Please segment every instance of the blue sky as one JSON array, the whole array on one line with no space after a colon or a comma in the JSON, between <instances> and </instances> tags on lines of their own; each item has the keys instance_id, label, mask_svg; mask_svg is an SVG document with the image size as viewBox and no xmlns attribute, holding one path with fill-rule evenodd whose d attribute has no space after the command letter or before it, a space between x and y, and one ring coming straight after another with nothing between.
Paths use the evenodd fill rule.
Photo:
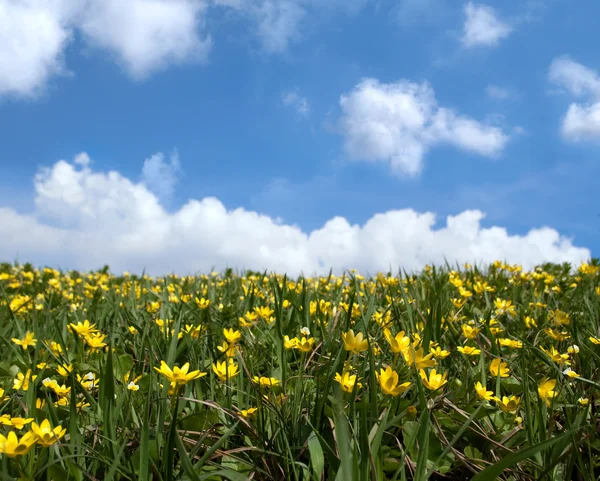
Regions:
<instances>
[{"instance_id":1,"label":"blue sky","mask_svg":"<svg viewBox=\"0 0 600 481\"><path fill-rule=\"evenodd\" d=\"M529 230L548 226L597 257L600 253L600 208L592 195L600 170L597 159L600 135L600 62L594 49L600 5L590 0L575 3L564 0L491 2L361 0L323 4L315 0L172 0L131 0L132 10L112 0L86 1L77 9L62 1L0 0L0 24L23 25L0 32L0 84L0 205L15 215L34 218L36 225L90 233L80 211L75 222L44 210L47 192L33 181L42 172L44 185L62 192L52 197L73 206L69 185L44 170L85 151L92 160L82 168L90 175L114 171L133 185L153 192L166 216L175 215L192 199L216 198L230 211L238 208L268 216L275 225L291 225L307 236L338 215L361 227L376 214L405 209L436 214L435 228L444 228L447 218L471 209L486 213L479 228L501 227L530 246ZM85 249L73 258L34 246L21 250L15 241L0 244L0 254L8 260L26 255L38 262L88 267ZM150 180L142 174L145 160L158 153L169 182L161 186L164 174ZM368 268L407 260L396 253L376 262L350 257L347 261ZM53 27L58 39L44 38L26 20L39 17ZM406 100L424 108L426 125L414 125L416 111L406 108ZM481 257L510 253L515 245L503 245ZM347 267L345 261L314 254L324 263ZM247 258L234 249L230 261L247 265ZM130 262L134 268L148 267L150 257ZM118 267L130 266L125 254L113 258ZM156 269L176 269L180 264L174 260ZM164 20L147 19L155 7ZM563 256L568 261L586 255L580 252ZM548 258L560 259L562 250L557 247ZM423 151L418 156L406 147L408 143ZM448 254L442 247L432 260ZM482 250L476 246L470 251L475 258ZM215 256L227 263L226 252ZM95 192L94 203L105 194ZM177 168L168 163L175 155Z\"/></svg>"}]
</instances>

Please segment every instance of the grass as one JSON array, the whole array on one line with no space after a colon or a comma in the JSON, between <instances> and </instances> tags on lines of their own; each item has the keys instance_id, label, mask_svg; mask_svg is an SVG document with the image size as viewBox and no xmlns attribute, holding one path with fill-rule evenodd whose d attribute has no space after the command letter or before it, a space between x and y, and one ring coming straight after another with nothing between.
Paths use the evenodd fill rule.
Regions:
<instances>
[{"instance_id":1,"label":"grass","mask_svg":"<svg viewBox=\"0 0 600 481\"><path fill-rule=\"evenodd\" d=\"M600 346L600 265L596 260L578 267L547 264L530 271L498 262L486 268L427 267L417 275L385 273L366 279L351 271L341 276L293 279L268 273L225 273L184 277L112 276L107 269L93 273L63 272L24 265L0 264L0 338L3 354L0 364L0 479L147 480L425 480L429 479L596 480L600 475L600 452L598 402Z\"/></svg>"}]
</instances>

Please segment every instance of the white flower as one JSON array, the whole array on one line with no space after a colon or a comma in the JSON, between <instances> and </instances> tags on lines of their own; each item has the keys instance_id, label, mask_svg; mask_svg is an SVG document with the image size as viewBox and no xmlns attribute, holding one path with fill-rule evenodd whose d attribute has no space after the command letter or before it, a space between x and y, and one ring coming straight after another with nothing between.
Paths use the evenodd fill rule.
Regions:
<instances>
[{"instance_id":1,"label":"white flower","mask_svg":"<svg viewBox=\"0 0 600 481\"><path fill-rule=\"evenodd\" d=\"M577 345L573 345L569 347L568 346L567 352L570 354L578 354L580 350L578 346Z\"/></svg>"}]
</instances>

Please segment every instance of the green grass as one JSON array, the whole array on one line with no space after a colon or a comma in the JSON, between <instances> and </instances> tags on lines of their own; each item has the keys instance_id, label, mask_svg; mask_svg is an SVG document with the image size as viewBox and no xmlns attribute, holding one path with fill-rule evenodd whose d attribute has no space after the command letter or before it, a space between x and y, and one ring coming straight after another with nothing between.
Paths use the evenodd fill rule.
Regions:
<instances>
[{"instance_id":1,"label":"green grass","mask_svg":"<svg viewBox=\"0 0 600 481\"><path fill-rule=\"evenodd\" d=\"M546 264L529 272L499 262L486 268L428 268L416 275L385 273L367 279L350 272L340 276L294 279L267 273L225 273L184 277L113 276L106 270L90 273L68 272L0 264L0 338L3 354L0 364L0 420L0 479L147 480L425 480L429 479L596 480L600 475L598 392L600 377L600 269L597 259L580 267ZM174 387L158 370L163 360L171 368L187 364L206 374ZM437 388L422 380L418 369L434 358L436 371L447 375L447 382ZM398 377L388 388L409 381L410 388L398 396L386 394L383 370L389 365ZM515 396L519 403L504 410L500 400L479 398L474 386L479 381L498 398ZM44 443L32 426L46 420L65 433ZM219 379L211 365L226 359L229 350L238 369ZM490 363L499 357L510 371L506 377L490 373ZM364 335L362 343L346 347L342 336L350 330ZM556 381L553 392L543 398L537 388L544 377ZM404 331L403 349L392 348L384 333L388 328L392 337ZM7 440L11 431L27 445L19 454ZM80 328L87 319L101 335L94 339ZM345 372L356 377L354 384L342 385L335 378ZM227 342L223 328L239 331L239 340ZM438 347L448 351L448 355L419 359ZM18 379L29 370L34 377L25 390ZM461 354L457 348L466 345L481 351L472 356ZM18 345L30 333L36 345ZM256 382L262 377L278 380L274 385ZM70 366L71 372L57 373L58 365ZM21 430L18 418L27 418Z\"/></svg>"}]
</instances>

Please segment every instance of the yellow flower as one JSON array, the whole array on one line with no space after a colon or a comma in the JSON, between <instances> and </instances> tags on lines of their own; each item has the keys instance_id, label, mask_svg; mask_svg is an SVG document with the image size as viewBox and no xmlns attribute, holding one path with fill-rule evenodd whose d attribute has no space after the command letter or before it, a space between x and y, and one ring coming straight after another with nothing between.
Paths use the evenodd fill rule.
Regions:
<instances>
[{"instance_id":1,"label":"yellow flower","mask_svg":"<svg viewBox=\"0 0 600 481\"><path fill-rule=\"evenodd\" d=\"M498 377L505 378L509 376L510 371L507 366L508 363L502 362L500 358L495 358L490 364L489 371L493 376Z\"/></svg>"},{"instance_id":2,"label":"yellow flower","mask_svg":"<svg viewBox=\"0 0 600 481\"><path fill-rule=\"evenodd\" d=\"M556 380L550 380L545 377L540 381L538 388L538 392L539 396L543 399L548 406L550 405L550 400L558 394L554 391L556 384Z\"/></svg>"},{"instance_id":3,"label":"yellow flower","mask_svg":"<svg viewBox=\"0 0 600 481\"><path fill-rule=\"evenodd\" d=\"M368 349L368 341L365 339L363 339L363 334L359 333L355 335L353 330L351 329L347 332L342 334L342 339L346 350L352 352L356 354L360 352Z\"/></svg>"},{"instance_id":4,"label":"yellow flower","mask_svg":"<svg viewBox=\"0 0 600 481\"><path fill-rule=\"evenodd\" d=\"M211 302L210 300L204 298L198 299L196 297L195 301L196 305L201 309L206 309L210 306Z\"/></svg>"},{"instance_id":5,"label":"yellow flower","mask_svg":"<svg viewBox=\"0 0 600 481\"><path fill-rule=\"evenodd\" d=\"M31 448L35 443L35 435L31 432L26 433L20 440L17 436L14 431L10 431L6 437L0 433L0 454L5 454L7 457L12 458L18 456L27 454Z\"/></svg>"},{"instance_id":6,"label":"yellow flower","mask_svg":"<svg viewBox=\"0 0 600 481\"><path fill-rule=\"evenodd\" d=\"M56 369L58 374L63 377L68 377L73 368L71 364L67 365L58 365Z\"/></svg>"},{"instance_id":7,"label":"yellow flower","mask_svg":"<svg viewBox=\"0 0 600 481\"><path fill-rule=\"evenodd\" d=\"M376 373L376 375L382 390L386 395L397 396L405 392L410 388L411 384L410 382L405 382L401 384L398 384L399 380L398 374L388 365L385 369L381 368L379 373Z\"/></svg>"},{"instance_id":8,"label":"yellow flower","mask_svg":"<svg viewBox=\"0 0 600 481\"><path fill-rule=\"evenodd\" d=\"M280 384L280 380L277 379L272 377L264 377L254 376L253 379L254 382L260 384L260 386L266 386L271 387L276 386Z\"/></svg>"},{"instance_id":9,"label":"yellow flower","mask_svg":"<svg viewBox=\"0 0 600 481\"><path fill-rule=\"evenodd\" d=\"M48 384L46 384L45 379L43 382L45 387L50 387L59 397L63 397L69 395L71 390L71 387L66 387L64 383L61 387L56 381L52 381Z\"/></svg>"},{"instance_id":10,"label":"yellow flower","mask_svg":"<svg viewBox=\"0 0 600 481\"><path fill-rule=\"evenodd\" d=\"M570 319L570 315L567 313L557 309L555 310L551 310L549 313L549 317L555 325L559 326L564 325L569 325L571 321Z\"/></svg>"},{"instance_id":11,"label":"yellow flower","mask_svg":"<svg viewBox=\"0 0 600 481\"><path fill-rule=\"evenodd\" d=\"M587 406L589 404L589 400L590 399L581 397L579 398L578 399L578 403L583 406Z\"/></svg>"},{"instance_id":12,"label":"yellow flower","mask_svg":"<svg viewBox=\"0 0 600 481\"><path fill-rule=\"evenodd\" d=\"M480 331L482 329L478 328L475 328L466 324L462 324L461 326L464 337L468 339L475 339Z\"/></svg>"},{"instance_id":13,"label":"yellow flower","mask_svg":"<svg viewBox=\"0 0 600 481\"><path fill-rule=\"evenodd\" d=\"M240 326L245 327L252 327L252 325L256 322L258 318L258 314L256 312L252 312L248 311L244 316L245 317L239 317L239 322Z\"/></svg>"},{"instance_id":14,"label":"yellow flower","mask_svg":"<svg viewBox=\"0 0 600 481\"><path fill-rule=\"evenodd\" d=\"M127 386L127 389L131 391L138 391L140 387L138 387L140 386L133 381L133 380L129 382Z\"/></svg>"},{"instance_id":15,"label":"yellow flower","mask_svg":"<svg viewBox=\"0 0 600 481\"><path fill-rule=\"evenodd\" d=\"M291 339L290 339L288 335L284 336L284 348L287 349L295 349L297 348L298 338L295 337Z\"/></svg>"},{"instance_id":16,"label":"yellow flower","mask_svg":"<svg viewBox=\"0 0 600 481\"><path fill-rule=\"evenodd\" d=\"M537 327L537 323L536 322L532 317L528 316L526 316L524 320L525 324L528 329L532 327Z\"/></svg>"},{"instance_id":17,"label":"yellow flower","mask_svg":"<svg viewBox=\"0 0 600 481\"><path fill-rule=\"evenodd\" d=\"M579 374L571 369L572 368L566 368L563 372L564 375L566 375L571 378L576 378L580 377L580 374Z\"/></svg>"},{"instance_id":18,"label":"yellow flower","mask_svg":"<svg viewBox=\"0 0 600 481\"><path fill-rule=\"evenodd\" d=\"M232 329L234 328L228 329L224 328L223 333L227 341L231 344L233 344L237 342L241 339L241 332L237 330Z\"/></svg>"},{"instance_id":19,"label":"yellow flower","mask_svg":"<svg viewBox=\"0 0 600 481\"><path fill-rule=\"evenodd\" d=\"M225 353L225 356L229 358L234 357L236 352L236 345L232 343L233 344L229 344L225 341L224 340L222 344L217 346L217 350L218 350L223 353Z\"/></svg>"},{"instance_id":20,"label":"yellow flower","mask_svg":"<svg viewBox=\"0 0 600 481\"><path fill-rule=\"evenodd\" d=\"M384 329L384 336L389 344L391 349L393 353L398 353L402 352L410 346L410 338L407 336L405 336L405 331L401 331L393 338L390 329Z\"/></svg>"},{"instance_id":21,"label":"yellow flower","mask_svg":"<svg viewBox=\"0 0 600 481\"><path fill-rule=\"evenodd\" d=\"M560 365L564 364L568 366L571 364L569 360L569 354L562 354L558 351L552 346L548 350L541 346L541 350L549 356L552 360Z\"/></svg>"},{"instance_id":22,"label":"yellow flower","mask_svg":"<svg viewBox=\"0 0 600 481\"><path fill-rule=\"evenodd\" d=\"M510 300L504 300L497 298L494 301L496 315L508 314L512 316L516 316L516 311L515 307Z\"/></svg>"},{"instance_id":23,"label":"yellow flower","mask_svg":"<svg viewBox=\"0 0 600 481\"><path fill-rule=\"evenodd\" d=\"M160 369L155 367L154 368L157 372L165 377L168 381L176 384L177 385L183 385L193 380L197 379L206 375L208 373L196 370L188 372L190 367L189 363L186 363L180 368L176 366L172 369L167 365L165 361L161 361Z\"/></svg>"},{"instance_id":24,"label":"yellow flower","mask_svg":"<svg viewBox=\"0 0 600 481\"><path fill-rule=\"evenodd\" d=\"M426 373L422 368L420 371L420 376L422 380L424 385L430 390L434 391L444 386L447 382L447 372L443 374L436 372L435 368L430 371L429 378Z\"/></svg>"},{"instance_id":25,"label":"yellow flower","mask_svg":"<svg viewBox=\"0 0 600 481\"><path fill-rule=\"evenodd\" d=\"M89 390L98 387L98 383L99 383L94 373L92 372L88 372L87 374L82 377L78 373L76 377L78 381L85 389Z\"/></svg>"},{"instance_id":26,"label":"yellow flower","mask_svg":"<svg viewBox=\"0 0 600 481\"><path fill-rule=\"evenodd\" d=\"M30 423L35 419L33 418L29 418L13 417L9 419L5 418L2 420L2 424L8 425L13 427L19 430L23 429L25 425Z\"/></svg>"},{"instance_id":27,"label":"yellow flower","mask_svg":"<svg viewBox=\"0 0 600 481\"><path fill-rule=\"evenodd\" d=\"M96 324L91 324L87 319L83 323L79 322L77 324L69 323L68 330L72 332L74 331L82 337L90 336L97 333Z\"/></svg>"},{"instance_id":28,"label":"yellow flower","mask_svg":"<svg viewBox=\"0 0 600 481\"><path fill-rule=\"evenodd\" d=\"M432 354L428 354L424 357L424 351L422 347L415 349L413 345L412 347L403 351L403 355L405 360L409 366L414 366L419 370L434 366L437 364L436 360L432 358Z\"/></svg>"},{"instance_id":29,"label":"yellow flower","mask_svg":"<svg viewBox=\"0 0 600 481\"><path fill-rule=\"evenodd\" d=\"M481 382L477 382L476 386L475 384L475 389L477 394L480 399L487 401L491 400L494 398L493 393L493 391L487 391L486 387L481 384Z\"/></svg>"},{"instance_id":30,"label":"yellow flower","mask_svg":"<svg viewBox=\"0 0 600 481\"><path fill-rule=\"evenodd\" d=\"M461 299L453 298L452 297L451 302L456 309L461 309L464 305L466 303L466 299Z\"/></svg>"},{"instance_id":31,"label":"yellow flower","mask_svg":"<svg viewBox=\"0 0 600 481\"><path fill-rule=\"evenodd\" d=\"M472 292L466 289L461 286L461 287L457 288L459 289L459 294L464 298L468 298L472 297Z\"/></svg>"},{"instance_id":32,"label":"yellow flower","mask_svg":"<svg viewBox=\"0 0 600 481\"><path fill-rule=\"evenodd\" d=\"M129 332L133 335L137 335L139 331L133 326L128 326L128 328Z\"/></svg>"},{"instance_id":33,"label":"yellow flower","mask_svg":"<svg viewBox=\"0 0 600 481\"><path fill-rule=\"evenodd\" d=\"M360 388L363 385L359 382L357 383L357 375L351 375L349 371L345 371L342 375L336 373L334 380L339 383L344 391L348 392L352 392L355 384Z\"/></svg>"},{"instance_id":34,"label":"yellow flower","mask_svg":"<svg viewBox=\"0 0 600 481\"><path fill-rule=\"evenodd\" d=\"M227 363L226 361L213 363L212 366L213 372L218 376L221 381L225 381L229 378L232 378L239 374L239 366L230 358Z\"/></svg>"},{"instance_id":35,"label":"yellow flower","mask_svg":"<svg viewBox=\"0 0 600 481\"><path fill-rule=\"evenodd\" d=\"M477 281L473 286L474 291L478 294L482 294L484 292L494 292L495 288L494 287L490 287L487 282L485 282Z\"/></svg>"},{"instance_id":36,"label":"yellow flower","mask_svg":"<svg viewBox=\"0 0 600 481\"><path fill-rule=\"evenodd\" d=\"M88 335L84 337L85 343L93 350L101 349L107 345L103 342L106 337L106 334L95 333L95 334Z\"/></svg>"},{"instance_id":37,"label":"yellow flower","mask_svg":"<svg viewBox=\"0 0 600 481\"><path fill-rule=\"evenodd\" d=\"M254 308L254 310L258 316L264 320L269 324L273 322L275 319L272 315L274 312L274 310L267 306L258 307L258 306Z\"/></svg>"},{"instance_id":38,"label":"yellow flower","mask_svg":"<svg viewBox=\"0 0 600 481\"><path fill-rule=\"evenodd\" d=\"M63 349L61 345L58 343L54 341L48 341L49 346L51 351L57 356L58 356L63 353Z\"/></svg>"},{"instance_id":39,"label":"yellow flower","mask_svg":"<svg viewBox=\"0 0 600 481\"><path fill-rule=\"evenodd\" d=\"M473 356L481 354L481 350L477 348L469 346L465 346L463 347L458 347L457 350L463 354L467 356Z\"/></svg>"},{"instance_id":40,"label":"yellow flower","mask_svg":"<svg viewBox=\"0 0 600 481\"><path fill-rule=\"evenodd\" d=\"M61 438L65 435L66 429L59 426L53 429L52 428L48 419L44 419L39 426L35 423L32 423L31 427L31 431L35 437L35 442L40 445L44 447L48 447L54 444Z\"/></svg>"},{"instance_id":41,"label":"yellow flower","mask_svg":"<svg viewBox=\"0 0 600 481\"><path fill-rule=\"evenodd\" d=\"M184 331L186 334L190 335L190 337L194 339L198 339L204 328L204 327L200 325L196 326L192 325L186 325Z\"/></svg>"},{"instance_id":42,"label":"yellow flower","mask_svg":"<svg viewBox=\"0 0 600 481\"><path fill-rule=\"evenodd\" d=\"M35 347L37 343L37 339L35 339L35 336L33 332L27 331L24 338L23 339L13 338L12 337L12 342L20 346L25 350L30 346Z\"/></svg>"},{"instance_id":43,"label":"yellow flower","mask_svg":"<svg viewBox=\"0 0 600 481\"><path fill-rule=\"evenodd\" d=\"M315 339L313 338L305 339L307 338L303 337L301 339L297 341L297 349L298 349L303 352L310 352L313 348L313 344L315 343Z\"/></svg>"},{"instance_id":44,"label":"yellow flower","mask_svg":"<svg viewBox=\"0 0 600 481\"><path fill-rule=\"evenodd\" d=\"M593 344L600 345L600 338L595 337L591 336L590 335L589 339Z\"/></svg>"},{"instance_id":45,"label":"yellow flower","mask_svg":"<svg viewBox=\"0 0 600 481\"><path fill-rule=\"evenodd\" d=\"M521 341L511 339L507 338L500 338L498 341L501 346L506 347L516 348L519 349L523 347L523 345Z\"/></svg>"},{"instance_id":46,"label":"yellow flower","mask_svg":"<svg viewBox=\"0 0 600 481\"><path fill-rule=\"evenodd\" d=\"M443 359L449 356L450 352L438 346L439 347L434 348L430 348L430 352L434 358L438 358Z\"/></svg>"},{"instance_id":47,"label":"yellow flower","mask_svg":"<svg viewBox=\"0 0 600 481\"><path fill-rule=\"evenodd\" d=\"M520 398L517 397L513 395L509 397L503 396L501 400L498 396L493 398L495 400L499 407L503 412L512 413L516 412L519 406L520 402Z\"/></svg>"},{"instance_id":48,"label":"yellow flower","mask_svg":"<svg viewBox=\"0 0 600 481\"><path fill-rule=\"evenodd\" d=\"M29 368L24 376L21 372L17 373L17 377L13 381L13 389L27 391L30 381L33 382L37 377L37 375L32 376Z\"/></svg>"},{"instance_id":49,"label":"yellow flower","mask_svg":"<svg viewBox=\"0 0 600 481\"><path fill-rule=\"evenodd\" d=\"M249 418L254 416L257 410L257 408L253 407L243 410L241 410L240 413L244 418Z\"/></svg>"},{"instance_id":50,"label":"yellow flower","mask_svg":"<svg viewBox=\"0 0 600 481\"><path fill-rule=\"evenodd\" d=\"M555 340L558 341L562 341L566 340L570 338L570 335L565 331L559 332L551 328L547 328L543 330L545 331L544 332Z\"/></svg>"}]
</instances>

